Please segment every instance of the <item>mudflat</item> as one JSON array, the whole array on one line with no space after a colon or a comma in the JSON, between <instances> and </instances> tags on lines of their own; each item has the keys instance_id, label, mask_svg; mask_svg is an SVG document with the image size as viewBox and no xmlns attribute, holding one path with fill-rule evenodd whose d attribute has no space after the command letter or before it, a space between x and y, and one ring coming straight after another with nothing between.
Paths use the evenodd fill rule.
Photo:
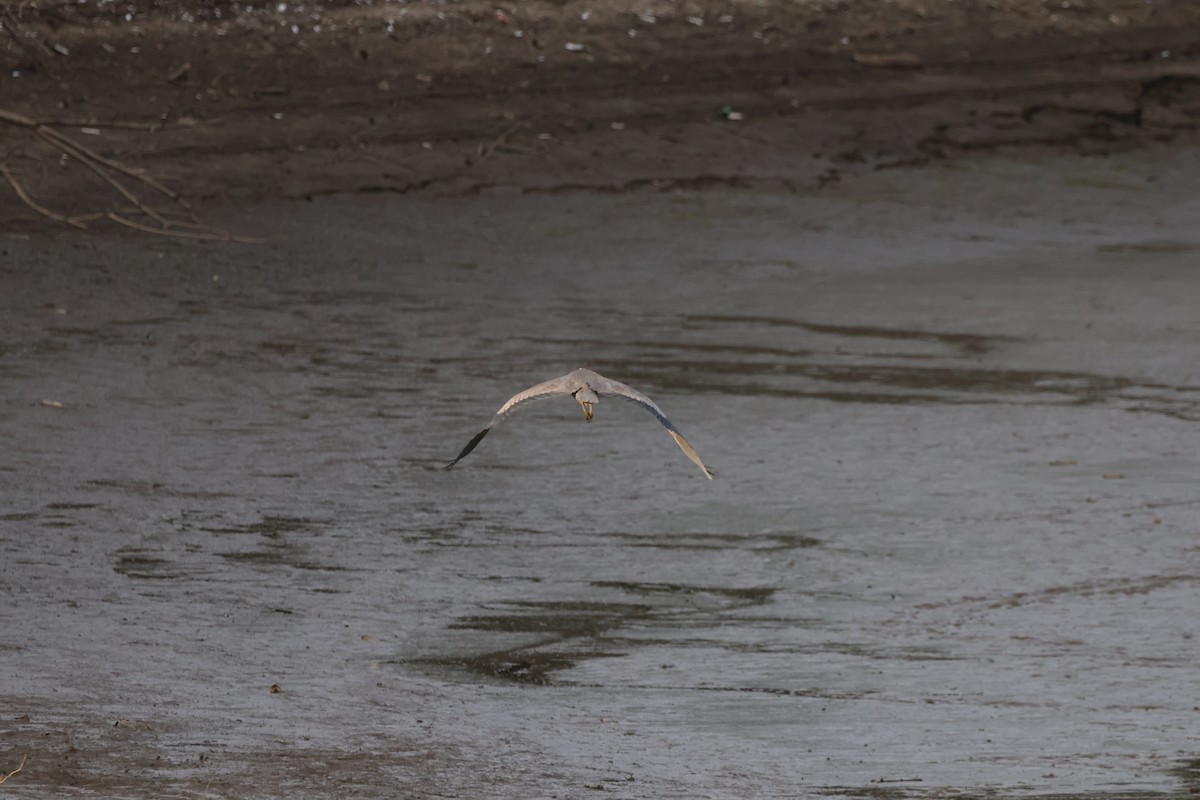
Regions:
<instances>
[{"instance_id":1,"label":"mudflat","mask_svg":"<svg viewBox=\"0 0 1200 800\"><path fill-rule=\"evenodd\" d=\"M188 195L205 223L263 244L170 238L91 218L85 231L54 224L13 194L0 193L0 771L13 797L987 797L1156 798L1200 792L1196 423L1200 420L1197 124L1200 110L1187 7L1163 3L848 3L705 6L594 4L299 6L24 6L4 11L2 110L42 122ZM585 365L654 397L718 475L708 482L644 410L602 398L589 425L566 398L520 409L449 473L443 467L514 392ZM125 202L26 126L0 126L11 175L45 207L80 215Z\"/></svg>"}]
</instances>

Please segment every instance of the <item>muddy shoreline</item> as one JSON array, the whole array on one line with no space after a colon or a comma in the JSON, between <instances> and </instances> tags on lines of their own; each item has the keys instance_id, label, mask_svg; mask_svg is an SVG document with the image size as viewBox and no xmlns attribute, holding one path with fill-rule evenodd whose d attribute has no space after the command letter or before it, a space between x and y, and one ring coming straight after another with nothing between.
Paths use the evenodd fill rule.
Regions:
<instances>
[{"instance_id":1,"label":"muddy shoreline","mask_svg":"<svg viewBox=\"0 0 1200 800\"><path fill-rule=\"evenodd\" d=\"M77 121L61 128L111 157L144 168L195 200L293 198L343 192L468 194L497 187L560 191L578 187L617 192L650 181L776 179L807 190L854 170L919 166L957 155L1011 149L1101 152L1193 135L1200 115L1199 10L1185 4L1136 2L1046 3L1036 0L868 3L735 3L721 10L671 2L651 6L608 0L599 3L523 4L511 8L473 3L242 7L236 4L130 6L62 3L24 6L7 18L0 44L0 92L5 108L34 119ZM41 201L109 202L108 188L83 169L61 166L58 153L19 127L0 126L9 166ZM29 212L5 191L0 212L13 224ZM147 131L106 127L105 122L146 123ZM731 123L720 114L727 107L751 124Z\"/></svg>"},{"instance_id":2,"label":"muddy shoreline","mask_svg":"<svg viewBox=\"0 0 1200 800\"><path fill-rule=\"evenodd\" d=\"M76 120L62 130L185 191L211 223L266 240L257 245L167 239L100 224L82 232L53 225L0 190L0 774L15 797L161 798L330 797L1026 798L1160 800L1199 791L1195 425L1200 419L1197 241L1200 93L1191 34L1198 11L1179 3L904 2L752 5L329 5L235 15L232 3L133 9L110 3L19 7L21 43L0 34L2 108ZM647 414L605 400L591 425L551 401L507 421L451 473L441 469L506 396L583 364L654 396L719 476L705 481ZM116 202L16 127L0 127L6 162L42 202L77 211ZM151 117L169 125L153 131L94 127L94 121Z\"/></svg>"}]
</instances>

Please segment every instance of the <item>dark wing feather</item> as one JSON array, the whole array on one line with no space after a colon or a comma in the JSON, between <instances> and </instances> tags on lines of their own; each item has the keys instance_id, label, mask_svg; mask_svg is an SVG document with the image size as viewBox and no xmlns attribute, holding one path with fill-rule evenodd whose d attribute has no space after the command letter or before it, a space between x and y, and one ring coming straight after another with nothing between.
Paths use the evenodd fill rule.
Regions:
<instances>
[{"instance_id":1,"label":"dark wing feather","mask_svg":"<svg viewBox=\"0 0 1200 800\"><path fill-rule=\"evenodd\" d=\"M459 461L467 455L478 445L491 429L491 424L476 434L464 448L457 457L444 466L444 470L450 470Z\"/></svg>"}]
</instances>

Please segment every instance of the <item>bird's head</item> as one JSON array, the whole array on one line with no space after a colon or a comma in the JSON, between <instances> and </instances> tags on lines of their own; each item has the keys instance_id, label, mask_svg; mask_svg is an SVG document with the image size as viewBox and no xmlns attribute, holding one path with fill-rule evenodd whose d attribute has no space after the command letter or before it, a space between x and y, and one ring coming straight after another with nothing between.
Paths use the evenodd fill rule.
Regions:
<instances>
[{"instance_id":1,"label":"bird's head","mask_svg":"<svg viewBox=\"0 0 1200 800\"><path fill-rule=\"evenodd\" d=\"M573 397L579 402L583 410L585 421L590 422L593 416L593 406L599 399L595 392L588 387L585 386L573 393Z\"/></svg>"}]
</instances>

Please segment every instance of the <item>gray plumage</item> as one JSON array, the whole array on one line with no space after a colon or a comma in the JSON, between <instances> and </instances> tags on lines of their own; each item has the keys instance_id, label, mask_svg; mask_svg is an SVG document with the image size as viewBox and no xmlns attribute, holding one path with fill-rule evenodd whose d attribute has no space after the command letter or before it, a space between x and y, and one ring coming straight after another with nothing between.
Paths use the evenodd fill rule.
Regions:
<instances>
[{"instance_id":1,"label":"gray plumage","mask_svg":"<svg viewBox=\"0 0 1200 800\"><path fill-rule=\"evenodd\" d=\"M611 396L634 402L654 415L689 459L699 466L707 478L712 479L713 474L704 464L695 450L656 404L647 396L623 383L609 379L589 369L581 368L561 377L540 383L517 394L504 403L492 419L444 469L450 469L473 450L492 428L520 405L532 400L562 395L570 395L581 405L586 422L590 422L593 415L592 407L603 396Z\"/></svg>"}]
</instances>

